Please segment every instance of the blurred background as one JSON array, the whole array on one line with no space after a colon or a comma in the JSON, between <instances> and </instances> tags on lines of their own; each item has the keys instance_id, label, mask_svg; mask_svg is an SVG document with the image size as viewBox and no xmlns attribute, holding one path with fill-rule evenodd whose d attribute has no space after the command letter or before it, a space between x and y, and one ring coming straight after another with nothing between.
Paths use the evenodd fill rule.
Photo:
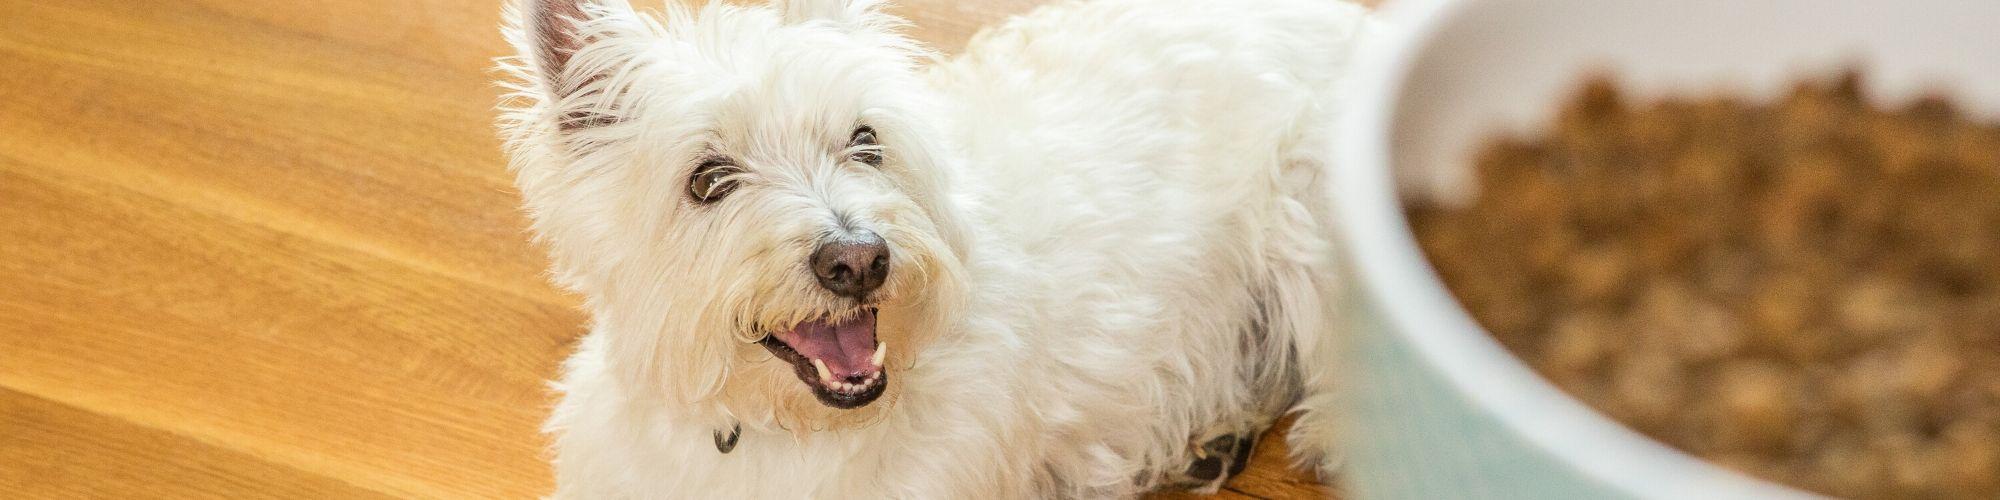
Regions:
<instances>
[{"instance_id":1,"label":"blurred background","mask_svg":"<svg viewBox=\"0 0 2000 500\"><path fill-rule=\"evenodd\" d=\"M0 498L366 498L534 498L552 488L538 427L548 407L547 381L584 327L575 300L545 283L543 253L530 245L492 125L497 96L491 59L508 53L497 32L501 1L3 0L0 13ZM914 37L955 52L977 27L1043 2L1028 0L905 0L895 9L915 21ZM1270 439L1251 468L1224 492L1224 498L1322 497L1326 491L1283 463L1281 440Z\"/></svg>"}]
</instances>

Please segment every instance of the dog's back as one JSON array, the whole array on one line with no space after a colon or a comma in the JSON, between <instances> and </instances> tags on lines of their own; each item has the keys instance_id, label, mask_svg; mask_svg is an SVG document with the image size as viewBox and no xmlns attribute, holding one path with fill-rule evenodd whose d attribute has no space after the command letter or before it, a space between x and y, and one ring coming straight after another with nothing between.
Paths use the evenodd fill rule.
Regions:
<instances>
[{"instance_id":1,"label":"dog's back","mask_svg":"<svg viewBox=\"0 0 2000 500\"><path fill-rule=\"evenodd\" d=\"M988 229L978 247L987 271L1018 287L1005 293L1033 302L1037 329L1016 329L1042 352L1023 392L1047 414L1074 416L1066 421L1045 421L1048 436L1081 435L1104 443L1103 450L1052 448L1051 466L1068 486L1108 480L1136 464L1167 479L1213 486L1221 482L1179 477L1202 445L1222 436L1253 437L1300 396L1299 358L1301 342L1315 350L1330 333L1327 277L1331 276L1325 223L1323 137L1336 104L1331 97L1364 14L1358 6L1318 1L1174 2L1111 0L1049 7L979 35L963 55L931 71L931 80L955 105L956 139L966 154L960 188L980 204L975 216Z\"/></svg>"}]
</instances>

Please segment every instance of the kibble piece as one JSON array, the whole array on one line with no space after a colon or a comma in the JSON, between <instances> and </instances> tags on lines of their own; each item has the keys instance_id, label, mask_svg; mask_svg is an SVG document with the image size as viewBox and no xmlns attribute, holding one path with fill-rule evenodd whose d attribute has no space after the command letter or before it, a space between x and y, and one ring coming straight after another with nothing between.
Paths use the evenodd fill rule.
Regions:
<instances>
[{"instance_id":1,"label":"kibble piece","mask_svg":"<svg viewBox=\"0 0 2000 500\"><path fill-rule=\"evenodd\" d=\"M1668 353L1655 350L1647 350L1614 360L1610 375L1613 389L1621 396L1620 412L1642 422L1661 422L1669 419L1682 410L1684 395L1687 391L1688 380L1678 361Z\"/></svg>"},{"instance_id":2,"label":"kibble piece","mask_svg":"<svg viewBox=\"0 0 2000 500\"><path fill-rule=\"evenodd\" d=\"M1798 377L1774 362L1759 360L1741 360L1728 363L1719 370L1715 383L1720 410L1717 420L1719 439L1723 448L1739 450L1773 451L1784 447L1799 410L1796 403Z\"/></svg>"},{"instance_id":3,"label":"kibble piece","mask_svg":"<svg viewBox=\"0 0 2000 500\"><path fill-rule=\"evenodd\" d=\"M1563 316L1554 323L1546 342L1542 347L1541 357L1545 360L1544 371L1553 377L1564 380L1574 380L1593 375L1598 371L1607 355L1607 350L1617 348L1607 343L1613 340L1602 335L1603 331L1619 328L1612 318L1601 314L1584 313Z\"/></svg>"},{"instance_id":4,"label":"kibble piece","mask_svg":"<svg viewBox=\"0 0 2000 500\"><path fill-rule=\"evenodd\" d=\"M1836 312L1840 326L1853 335L1857 341L1871 341L1906 332L1904 328L1911 324L1912 318L1908 318L1903 304L1904 298L1897 296L1902 291L1899 285L1881 280L1870 280L1847 285L1846 289L1840 292Z\"/></svg>"},{"instance_id":5,"label":"kibble piece","mask_svg":"<svg viewBox=\"0 0 2000 500\"><path fill-rule=\"evenodd\" d=\"M1945 430L1934 464L1941 472L1941 490L1951 492L1991 491L2000 485L2000 477L1991 472L2000 467L2000 442L1996 442L2000 429L1993 426L1991 422L1960 422Z\"/></svg>"}]
</instances>

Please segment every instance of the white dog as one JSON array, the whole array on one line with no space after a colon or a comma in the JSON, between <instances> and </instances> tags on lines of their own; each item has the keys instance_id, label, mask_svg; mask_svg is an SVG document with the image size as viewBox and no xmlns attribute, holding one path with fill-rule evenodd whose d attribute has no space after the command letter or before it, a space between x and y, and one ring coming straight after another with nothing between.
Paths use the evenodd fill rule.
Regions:
<instances>
[{"instance_id":1,"label":"white dog","mask_svg":"<svg viewBox=\"0 0 2000 500\"><path fill-rule=\"evenodd\" d=\"M943 61L897 33L903 23L869 0L797 0L769 8L719 5L640 13L619 0L524 0L509 9L514 94L501 121L534 228L553 256L556 280L583 295L594 322L556 387L564 394L551 419L559 498L985 498L1128 497L1169 485L1212 491L1243 462L1255 436L1285 411L1305 412L1291 437L1301 461L1318 460L1331 440L1325 414L1333 270L1327 236L1323 132L1337 103L1331 94L1366 12L1334 0L1168 1L1112 0L1047 7L980 34L960 56Z\"/></svg>"}]
</instances>

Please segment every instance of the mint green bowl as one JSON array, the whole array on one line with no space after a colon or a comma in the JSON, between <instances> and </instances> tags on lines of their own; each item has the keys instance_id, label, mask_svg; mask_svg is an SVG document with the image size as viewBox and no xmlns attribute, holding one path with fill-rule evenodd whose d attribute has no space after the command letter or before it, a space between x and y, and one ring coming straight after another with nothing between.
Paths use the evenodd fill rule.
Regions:
<instances>
[{"instance_id":1,"label":"mint green bowl","mask_svg":"<svg viewBox=\"0 0 2000 500\"><path fill-rule=\"evenodd\" d=\"M1468 165L1479 141L1497 132L1522 132L1544 122L1585 72L1608 69L1639 96L1724 90L1756 97L1782 93L1792 78L1823 75L1849 63L1861 63L1876 99L1893 104L1928 89L1944 88L1975 115L2000 115L2000 0L1866 2L1842 0L1678 0L1392 0L1382 13L1390 32L1363 49L1349 106L1335 139L1333 203L1340 215L1348 291L1345 308L1351 328L1345 359L1347 484L1356 499L1812 498L1809 493L1748 477L1701 461L1632 432L1556 389L1493 341L1449 295L1419 252L1399 207L1403 196L1451 200L1466 193Z\"/></svg>"}]
</instances>

